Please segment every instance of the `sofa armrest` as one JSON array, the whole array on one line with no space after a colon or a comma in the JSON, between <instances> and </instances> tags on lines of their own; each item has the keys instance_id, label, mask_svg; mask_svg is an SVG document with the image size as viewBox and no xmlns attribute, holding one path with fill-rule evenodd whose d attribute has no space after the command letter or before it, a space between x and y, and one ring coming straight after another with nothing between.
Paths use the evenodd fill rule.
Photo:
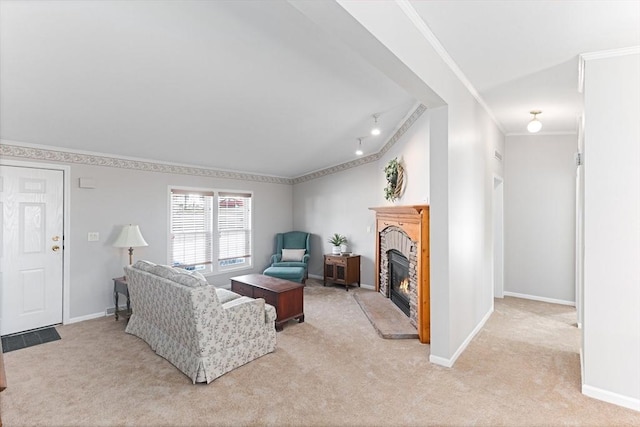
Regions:
<instances>
[{"instance_id":1,"label":"sofa armrest","mask_svg":"<svg viewBox=\"0 0 640 427\"><path fill-rule=\"evenodd\" d=\"M257 333L261 333L261 330L269 320L267 314L265 299L259 298L255 299L247 297L241 297L223 304L223 309L230 324L233 331L243 335L252 335Z\"/></svg>"}]
</instances>

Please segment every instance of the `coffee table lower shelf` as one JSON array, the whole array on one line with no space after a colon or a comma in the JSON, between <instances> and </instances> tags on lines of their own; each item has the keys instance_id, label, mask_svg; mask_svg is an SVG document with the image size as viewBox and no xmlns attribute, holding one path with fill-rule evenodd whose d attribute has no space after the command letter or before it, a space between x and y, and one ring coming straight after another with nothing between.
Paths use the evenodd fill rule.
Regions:
<instances>
[{"instance_id":1,"label":"coffee table lower shelf","mask_svg":"<svg viewBox=\"0 0 640 427\"><path fill-rule=\"evenodd\" d=\"M303 293L304 285L299 283L259 274L248 274L250 275L239 276L231 278L231 290L241 295L256 298L263 298L265 302L275 307L277 315L275 326L277 331L282 331L284 323L292 319L296 319L300 323L304 322L303 297Z\"/></svg>"}]
</instances>

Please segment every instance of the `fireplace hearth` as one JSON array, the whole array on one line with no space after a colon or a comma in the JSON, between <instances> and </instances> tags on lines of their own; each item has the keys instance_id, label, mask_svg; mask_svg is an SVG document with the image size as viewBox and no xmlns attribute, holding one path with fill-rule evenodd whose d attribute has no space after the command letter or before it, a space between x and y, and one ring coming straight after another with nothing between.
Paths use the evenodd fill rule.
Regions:
<instances>
[{"instance_id":1,"label":"fireplace hearth","mask_svg":"<svg viewBox=\"0 0 640 427\"><path fill-rule=\"evenodd\" d=\"M409 282L410 278L409 273L409 260L400 252L396 250L390 250L388 253L388 282L390 286L390 291L389 296L391 300L405 315L410 316L410 297Z\"/></svg>"}]
</instances>

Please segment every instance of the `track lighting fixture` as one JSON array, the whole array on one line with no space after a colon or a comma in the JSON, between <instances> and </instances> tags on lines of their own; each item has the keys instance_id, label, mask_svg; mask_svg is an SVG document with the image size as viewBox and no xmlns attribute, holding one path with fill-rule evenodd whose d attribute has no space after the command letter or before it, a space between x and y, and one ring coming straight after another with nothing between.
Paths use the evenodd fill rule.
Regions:
<instances>
[{"instance_id":1,"label":"track lighting fixture","mask_svg":"<svg viewBox=\"0 0 640 427\"><path fill-rule=\"evenodd\" d=\"M358 146L356 152L355 150L355 154L359 156L363 155L362 144L362 138L358 138Z\"/></svg>"},{"instance_id":2,"label":"track lighting fixture","mask_svg":"<svg viewBox=\"0 0 640 427\"><path fill-rule=\"evenodd\" d=\"M378 126L377 122L379 115L380 114L375 114L373 115L374 121L374 126L371 131L371 135L376 136L380 135L381 131L379 127Z\"/></svg>"},{"instance_id":3,"label":"track lighting fixture","mask_svg":"<svg viewBox=\"0 0 640 427\"><path fill-rule=\"evenodd\" d=\"M537 119L537 115L542 113L543 112L538 110L534 110L529 113L533 115L533 119L529 122L527 126L527 130L531 133L536 133L540 131L542 127L542 123Z\"/></svg>"}]
</instances>

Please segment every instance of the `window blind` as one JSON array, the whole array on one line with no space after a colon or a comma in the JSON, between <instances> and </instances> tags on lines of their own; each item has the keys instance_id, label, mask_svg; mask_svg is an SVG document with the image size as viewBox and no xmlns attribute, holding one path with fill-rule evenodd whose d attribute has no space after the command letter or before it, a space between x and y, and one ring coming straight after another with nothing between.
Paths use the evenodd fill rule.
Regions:
<instances>
[{"instance_id":1,"label":"window blind","mask_svg":"<svg viewBox=\"0 0 640 427\"><path fill-rule=\"evenodd\" d=\"M211 264L213 257L213 192L201 191L194 191L171 189L171 246L172 264L187 267Z\"/></svg>"},{"instance_id":2,"label":"window blind","mask_svg":"<svg viewBox=\"0 0 640 427\"><path fill-rule=\"evenodd\" d=\"M251 245L251 194L243 193L231 193L221 192L218 197L218 232L219 236L218 249L218 260L221 265L226 261L244 258L245 260L251 257L252 250Z\"/></svg>"}]
</instances>

